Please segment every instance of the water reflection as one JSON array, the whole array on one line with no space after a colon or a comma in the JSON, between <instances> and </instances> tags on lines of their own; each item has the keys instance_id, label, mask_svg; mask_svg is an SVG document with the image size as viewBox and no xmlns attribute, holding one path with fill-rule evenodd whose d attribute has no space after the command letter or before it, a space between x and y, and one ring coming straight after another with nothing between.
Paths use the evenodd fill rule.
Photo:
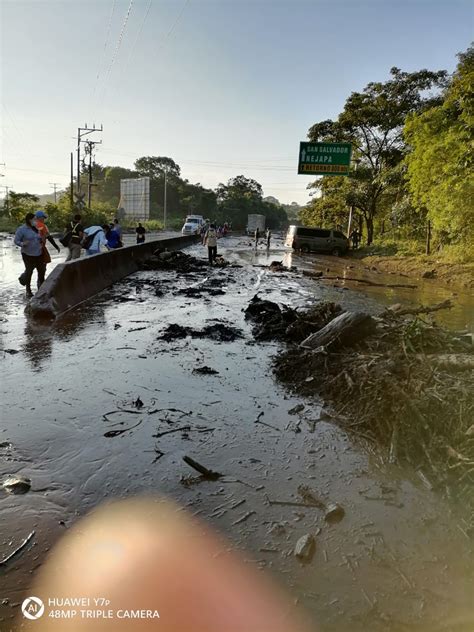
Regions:
<instances>
[{"instance_id":1,"label":"water reflection","mask_svg":"<svg viewBox=\"0 0 474 632\"><path fill-rule=\"evenodd\" d=\"M79 335L92 323L100 327L105 327L104 306L100 304L92 305L88 304L65 314L56 320L52 321L46 321L36 320L30 317L26 317L24 329L24 338L21 347L23 353L30 363L33 371L37 372L41 370L52 355L54 340L70 342L72 355L77 344L83 346L83 342ZM96 338L99 340L99 333Z\"/></svg>"}]
</instances>

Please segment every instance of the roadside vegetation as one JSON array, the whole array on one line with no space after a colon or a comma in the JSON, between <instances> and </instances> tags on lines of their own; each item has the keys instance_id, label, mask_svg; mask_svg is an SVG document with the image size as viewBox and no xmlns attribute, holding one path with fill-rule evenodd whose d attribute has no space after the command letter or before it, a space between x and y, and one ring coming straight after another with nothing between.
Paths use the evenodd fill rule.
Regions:
<instances>
[{"instance_id":1,"label":"roadside vegetation","mask_svg":"<svg viewBox=\"0 0 474 632\"><path fill-rule=\"evenodd\" d=\"M337 119L318 122L309 129L308 138L312 141L351 142L353 147L353 168L349 177L321 177L309 186L316 196L299 214L300 221L306 225L347 227L348 209L353 208L353 226L362 233L370 254L413 255L432 253L446 262L474 262L474 190L472 140L474 128L474 50L471 46L466 52L460 54L457 69L450 77L446 71L421 70L409 73L392 67L388 82L370 82L361 93L354 92L347 99L343 110Z\"/></svg>"}]
</instances>

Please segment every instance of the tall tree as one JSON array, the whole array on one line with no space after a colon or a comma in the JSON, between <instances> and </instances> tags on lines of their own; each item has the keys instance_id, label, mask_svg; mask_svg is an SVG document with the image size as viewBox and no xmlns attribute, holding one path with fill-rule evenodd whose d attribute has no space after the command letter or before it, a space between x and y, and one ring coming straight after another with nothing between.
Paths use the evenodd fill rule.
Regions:
<instances>
[{"instance_id":1,"label":"tall tree","mask_svg":"<svg viewBox=\"0 0 474 632\"><path fill-rule=\"evenodd\" d=\"M135 162L135 168L139 176L146 176L156 180L161 178L165 172L170 176L178 178L180 175L180 168L174 160L168 157L152 156L138 158Z\"/></svg>"},{"instance_id":2,"label":"tall tree","mask_svg":"<svg viewBox=\"0 0 474 632\"><path fill-rule=\"evenodd\" d=\"M423 111L439 103L440 97L428 92L434 88L444 87L446 81L447 71L433 72L426 70L411 73L403 72L397 68L391 68L391 79L385 82L370 82L361 93L355 92L350 95L337 121L328 120L317 123L310 128L308 136L311 141L351 142L353 146L353 155L359 166L351 182L354 206L362 213L366 223L368 244L372 243L374 230L374 219L380 210L382 197L391 182L390 170L396 167L402 159L406 151L406 147L403 137L403 129L406 117L410 114Z\"/></svg>"},{"instance_id":3,"label":"tall tree","mask_svg":"<svg viewBox=\"0 0 474 632\"><path fill-rule=\"evenodd\" d=\"M449 238L474 243L474 189L472 140L474 136L474 48L470 47L466 52L459 55L459 63L450 83L445 92L442 104L419 114L409 115L405 128L405 139L412 148L406 159L408 185L415 207L421 211L426 209L435 229Z\"/></svg>"},{"instance_id":4,"label":"tall tree","mask_svg":"<svg viewBox=\"0 0 474 632\"><path fill-rule=\"evenodd\" d=\"M25 192L21 193L17 193L13 191L10 191L8 197L8 212L11 218L18 222L22 221L25 215L30 212L34 212L38 209L39 197L36 195Z\"/></svg>"}]
</instances>

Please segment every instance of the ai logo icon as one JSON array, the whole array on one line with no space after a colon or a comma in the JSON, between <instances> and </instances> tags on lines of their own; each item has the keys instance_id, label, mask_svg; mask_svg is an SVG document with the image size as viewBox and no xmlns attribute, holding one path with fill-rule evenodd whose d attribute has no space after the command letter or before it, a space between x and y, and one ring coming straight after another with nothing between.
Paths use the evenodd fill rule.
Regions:
<instances>
[{"instance_id":1,"label":"ai logo icon","mask_svg":"<svg viewBox=\"0 0 474 632\"><path fill-rule=\"evenodd\" d=\"M45 609L43 601L37 597L31 596L24 600L21 607L24 617L31 620L35 620L40 618L43 614Z\"/></svg>"}]
</instances>

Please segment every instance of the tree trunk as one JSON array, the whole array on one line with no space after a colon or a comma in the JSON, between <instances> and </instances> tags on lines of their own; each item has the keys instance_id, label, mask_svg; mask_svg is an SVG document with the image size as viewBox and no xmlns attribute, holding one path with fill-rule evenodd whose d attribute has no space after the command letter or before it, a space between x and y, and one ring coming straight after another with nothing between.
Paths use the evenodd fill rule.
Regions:
<instances>
[{"instance_id":1,"label":"tree trunk","mask_svg":"<svg viewBox=\"0 0 474 632\"><path fill-rule=\"evenodd\" d=\"M373 234L374 230L373 221L373 217L369 215L366 219L367 233L367 245L369 246L372 244L373 240Z\"/></svg>"},{"instance_id":2,"label":"tree trunk","mask_svg":"<svg viewBox=\"0 0 474 632\"><path fill-rule=\"evenodd\" d=\"M351 346L355 344L372 333L376 327L374 319L368 314L357 312L344 312L332 320L323 328L307 337L300 345L301 348L308 349L316 349L322 346L340 347Z\"/></svg>"}]
</instances>

